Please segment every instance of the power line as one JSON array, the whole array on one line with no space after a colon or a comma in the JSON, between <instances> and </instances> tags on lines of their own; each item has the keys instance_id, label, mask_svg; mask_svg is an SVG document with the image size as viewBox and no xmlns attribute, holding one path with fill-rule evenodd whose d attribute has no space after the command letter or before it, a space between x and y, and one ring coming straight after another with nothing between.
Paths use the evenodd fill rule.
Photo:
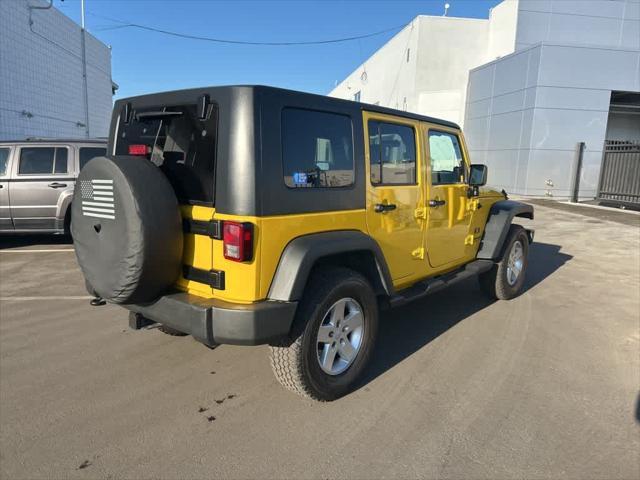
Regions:
<instances>
[{"instance_id":1,"label":"power line","mask_svg":"<svg viewBox=\"0 0 640 480\"><path fill-rule=\"evenodd\" d=\"M348 42L373 37L404 28L407 24L399 25L371 33L355 36L331 39L307 41L268 42L248 41L225 39L187 34L135 23L131 23L108 17L95 14L90 15L119 23L117 26L102 28L101 31L128 28L134 28L186 39L196 40L224 44L263 46L300 46L319 45Z\"/></svg>"}]
</instances>

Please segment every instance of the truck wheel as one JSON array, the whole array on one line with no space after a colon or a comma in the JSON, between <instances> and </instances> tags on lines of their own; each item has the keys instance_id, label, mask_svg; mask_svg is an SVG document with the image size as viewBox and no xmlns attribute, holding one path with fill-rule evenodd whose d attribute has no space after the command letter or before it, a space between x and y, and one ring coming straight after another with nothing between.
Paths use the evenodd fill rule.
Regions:
<instances>
[{"instance_id":1,"label":"truck wheel","mask_svg":"<svg viewBox=\"0 0 640 480\"><path fill-rule=\"evenodd\" d=\"M284 387L303 396L320 401L329 401L339 398L350 391L366 366L372 353L377 334L378 316L376 297L368 281L359 273L343 268L326 268L315 272L307 285L303 298L298 307L291 338L283 345L270 347L272 368L276 377Z\"/></svg>"},{"instance_id":2,"label":"truck wheel","mask_svg":"<svg viewBox=\"0 0 640 480\"><path fill-rule=\"evenodd\" d=\"M518 225L511 225L505 244L502 256L499 262L490 270L480 275L479 278L481 288L486 295L493 299L508 300L517 296L521 293L524 286L525 279L528 262L528 254L529 242L527 234L524 228Z\"/></svg>"}]
</instances>

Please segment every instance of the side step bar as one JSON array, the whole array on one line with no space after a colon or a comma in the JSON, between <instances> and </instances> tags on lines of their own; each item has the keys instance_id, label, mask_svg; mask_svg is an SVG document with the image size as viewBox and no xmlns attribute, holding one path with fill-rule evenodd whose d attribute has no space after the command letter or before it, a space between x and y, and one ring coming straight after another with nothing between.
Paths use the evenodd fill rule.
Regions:
<instances>
[{"instance_id":1,"label":"side step bar","mask_svg":"<svg viewBox=\"0 0 640 480\"><path fill-rule=\"evenodd\" d=\"M425 280L399 292L388 300L391 307L397 307L426 296L468 278L485 272L493 268L494 262L490 260L476 260L461 268L452 272Z\"/></svg>"}]
</instances>

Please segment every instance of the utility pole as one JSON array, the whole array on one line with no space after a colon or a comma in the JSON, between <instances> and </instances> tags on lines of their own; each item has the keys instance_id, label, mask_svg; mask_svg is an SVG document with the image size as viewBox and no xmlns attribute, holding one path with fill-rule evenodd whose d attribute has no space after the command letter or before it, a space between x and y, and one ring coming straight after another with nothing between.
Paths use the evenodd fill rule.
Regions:
<instances>
[{"instance_id":1,"label":"utility pole","mask_svg":"<svg viewBox=\"0 0 640 480\"><path fill-rule=\"evenodd\" d=\"M89 124L89 115L88 92L87 67L86 60L86 42L85 19L85 0L81 0L81 38L82 60L83 91L84 95L85 117L85 127L86 137L90 137Z\"/></svg>"}]
</instances>

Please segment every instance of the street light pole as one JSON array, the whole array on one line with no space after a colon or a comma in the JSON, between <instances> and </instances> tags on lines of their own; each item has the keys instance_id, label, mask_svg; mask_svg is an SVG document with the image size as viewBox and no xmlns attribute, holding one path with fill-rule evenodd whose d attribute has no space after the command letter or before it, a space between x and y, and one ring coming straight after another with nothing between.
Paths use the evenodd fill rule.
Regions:
<instances>
[{"instance_id":1,"label":"street light pole","mask_svg":"<svg viewBox=\"0 0 640 480\"><path fill-rule=\"evenodd\" d=\"M81 0L81 36L82 58L82 65L83 87L85 111L85 127L86 137L90 138L89 119L88 88L86 57L86 42L85 19L85 1Z\"/></svg>"}]
</instances>

